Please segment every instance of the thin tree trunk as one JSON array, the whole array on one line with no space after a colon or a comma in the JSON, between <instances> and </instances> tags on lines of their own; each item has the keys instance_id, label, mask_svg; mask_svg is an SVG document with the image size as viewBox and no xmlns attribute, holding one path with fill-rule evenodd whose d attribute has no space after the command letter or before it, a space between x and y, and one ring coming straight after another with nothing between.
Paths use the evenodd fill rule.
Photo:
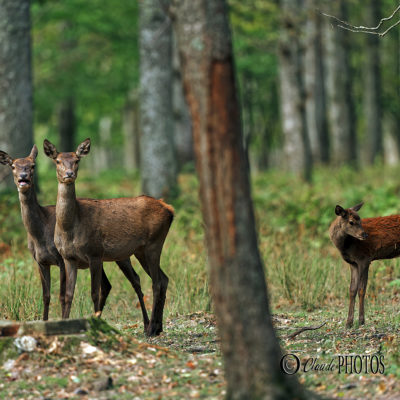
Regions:
<instances>
[{"instance_id":1,"label":"thin tree trunk","mask_svg":"<svg viewBox=\"0 0 400 400\"><path fill-rule=\"evenodd\" d=\"M305 4L307 12L305 26L305 33L304 37L305 46L304 63L303 67L306 97L305 95L305 102L308 133L313 160L316 162L329 163L329 141L327 131L326 108L325 101L324 78L322 61L323 57L322 53L321 32L321 16L317 11L317 0L306 0Z\"/></svg>"},{"instance_id":2,"label":"thin tree trunk","mask_svg":"<svg viewBox=\"0 0 400 400\"><path fill-rule=\"evenodd\" d=\"M140 141L139 118L139 110L138 97L136 91L131 91L126 102L123 112L123 124L124 146L124 166L129 171L138 170L140 167Z\"/></svg>"},{"instance_id":3,"label":"thin tree trunk","mask_svg":"<svg viewBox=\"0 0 400 400\"><path fill-rule=\"evenodd\" d=\"M192 126L188 106L184 96L182 80L181 67L175 37L173 43L173 104L174 126L174 137L177 159L178 159L179 169L181 169L186 163L194 161Z\"/></svg>"},{"instance_id":4,"label":"thin tree trunk","mask_svg":"<svg viewBox=\"0 0 400 400\"><path fill-rule=\"evenodd\" d=\"M209 258L211 292L219 329L228 387L227 399L282 399L305 398L296 380L289 378L280 372L281 351L272 326L262 262L258 250L247 163L243 146L240 110L236 89L230 28L225 0L174 0L172 9L182 64L185 91L192 117L196 166L200 182L200 194Z\"/></svg>"},{"instance_id":5,"label":"thin tree trunk","mask_svg":"<svg viewBox=\"0 0 400 400\"><path fill-rule=\"evenodd\" d=\"M14 157L27 157L33 145L33 96L31 67L30 0L0 0L0 149L10 154ZM8 174L0 184L7 187L14 186L11 174Z\"/></svg>"},{"instance_id":6,"label":"thin tree trunk","mask_svg":"<svg viewBox=\"0 0 400 400\"><path fill-rule=\"evenodd\" d=\"M74 99L70 96L61 103L58 115L58 123L60 139L60 151L67 152L75 150L75 142L76 124Z\"/></svg>"},{"instance_id":7,"label":"thin tree trunk","mask_svg":"<svg viewBox=\"0 0 400 400\"><path fill-rule=\"evenodd\" d=\"M170 21L161 7L162 3L158 0L141 0L140 5L140 114L141 136L141 166L142 188L144 193L158 198L172 196L175 189L177 177L177 169L174 145L173 130L172 85L172 43Z\"/></svg>"},{"instance_id":8,"label":"thin tree trunk","mask_svg":"<svg viewBox=\"0 0 400 400\"><path fill-rule=\"evenodd\" d=\"M364 89L365 103L366 130L368 145L368 162L373 164L376 158L383 155L382 115L381 106L381 82L380 61L379 46L380 38L375 35L365 35L367 45L366 50L365 77L365 85ZM369 0L365 7L366 13L367 26L375 26L381 17L380 6L381 2L378 0Z\"/></svg>"},{"instance_id":9,"label":"thin tree trunk","mask_svg":"<svg viewBox=\"0 0 400 400\"><path fill-rule=\"evenodd\" d=\"M306 123L306 116L304 102L305 94L303 76L301 55L302 51L300 44L299 33L299 24L300 20L299 15L301 9L299 0L281 0L282 19L283 27L281 31L281 37L279 49L279 69L280 89L281 111L282 127L284 138L284 150L286 162L288 169L295 173L303 174L305 180L310 181L312 172L312 158Z\"/></svg>"},{"instance_id":10,"label":"thin tree trunk","mask_svg":"<svg viewBox=\"0 0 400 400\"><path fill-rule=\"evenodd\" d=\"M326 87L329 129L331 136L331 146L332 150L331 155L332 160L335 165L348 164L357 165L357 147L355 125L355 117L354 108L351 90L351 83L352 75L349 63L348 35L352 33L347 32L342 29L332 27L327 19L324 20L324 44L326 51L325 57ZM345 4L344 0L330 2L329 10L331 15L336 15L340 18L346 20L347 16Z\"/></svg>"}]
</instances>

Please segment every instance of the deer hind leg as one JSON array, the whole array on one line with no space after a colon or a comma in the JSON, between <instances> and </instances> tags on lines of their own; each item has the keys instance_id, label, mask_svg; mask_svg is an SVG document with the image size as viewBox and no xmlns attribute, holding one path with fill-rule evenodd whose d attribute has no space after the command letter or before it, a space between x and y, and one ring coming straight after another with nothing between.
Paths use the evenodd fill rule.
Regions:
<instances>
[{"instance_id":1,"label":"deer hind leg","mask_svg":"<svg viewBox=\"0 0 400 400\"><path fill-rule=\"evenodd\" d=\"M69 318L71 307L75 289L77 274L77 265L75 261L69 260L64 260L65 266L66 281L65 302L65 306L63 314L63 318Z\"/></svg>"},{"instance_id":2,"label":"deer hind leg","mask_svg":"<svg viewBox=\"0 0 400 400\"><path fill-rule=\"evenodd\" d=\"M96 316L101 317L101 309L100 305L101 295L101 291L103 272L103 264L101 259L91 259L89 262L89 267L91 275L91 295L94 306L94 311Z\"/></svg>"},{"instance_id":3,"label":"deer hind leg","mask_svg":"<svg viewBox=\"0 0 400 400\"><path fill-rule=\"evenodd\" d=\"M141 308L143 319L145 332L148 330L149 320L147 312L144 301L144 297L141 289L140 278L133 268L130 259L120 261L116 261L119 267L131 284L135 291L138 297ZM144 255L143 258L144 260Z\"/></svg>"},{"instance_id":4,"label":"deer hind leg","mask_svg":"<svg viewBox=\"0 0 400 400\"><path fill-rule=\"evenodd\" d=\"M50 288L51 282L50 269L50 265L46 265L38 263L39 267L39 271L41 280L42 287L43 305L44 306L43 313L43 319L44 321L48 320L49 307L50 301Z\"/></svg>"},{"instance_id":5,"label":"deer hind leg","mask_svg":"<svg viewBox=\"0 0 400 400\"><path fill-rule=\"evenodd\" d=\"M359 275L357 265L350 264L351 275L351 279L349 293L350 299L348 315L346 325L347 328L351 328L353 324L354 316L355 299L356 297L359 284Z\"/></svg>"},{"instance_id":6,"label":"deer hind leg","mask_svg":"<svg viewBox=\"0 0 400 400\"><path fill-rule=\"evenodd\" d=\"M103 267L102 271L101 282L100 299L99 308L100 306L100 311L102 311L105 305L107 298L112 287L109 281Z\"/></svg>"},{"instance_id":7,"label":"deer hind leg","mask_svg":"<svg viewBox=\"0 0 400 400\"><path fill-rule=\"evenodd\" d=\"M135 255L152 280L153 298L153 303L152 312L149 325L146 334L149 336L154 336L160 334L162 330L163 311L165 302L168 283L168 278L160 267L160 258L162 246L159 245L155 246L148 246L142 251L138 251Z\"/></svg>"},{"instance_id":8,"label":"deer hind leg","mask_svg":"<svg viewBox=\"0 0 400 400\"><path fill-rule=\"evenodd\" d=\"M359 303L359 325L363 325L365 323L364 310L364 302L366 291L367 283L368 281L369 263L362 265L359 272L360 280L358 289Z\"/></svg>"}]
</instances>

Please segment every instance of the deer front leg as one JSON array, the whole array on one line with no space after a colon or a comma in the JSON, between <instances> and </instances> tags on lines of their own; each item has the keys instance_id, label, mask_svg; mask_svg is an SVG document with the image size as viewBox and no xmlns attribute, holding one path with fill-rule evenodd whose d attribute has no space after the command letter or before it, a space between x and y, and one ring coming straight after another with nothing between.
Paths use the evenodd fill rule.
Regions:
<instances>
[{"instance_id":1,"label":"deer front leg","mask_svg":"<svg viewBox=\"0 0 400 400\"><path fill-rule=\"evenodd\" d=\"M346 326L347 328L351 328L353 324L354 317L355 297L356 297L359 283L359 278L358 269L356 265L350 265L351 274L351 278L349 294L350 298L349 308L347 322L346 321Z\"/></svg>"},{"instance_id":2,"label":"deer front leg","mask_svg":"<svg viewBox=\"0 0 400 400\"><path fill-rule=\"evenodd\" d=\"M51 266L38 263L40 276L41 280L42 288L43 303L44 307L43 312L43 320L46 321L48 320L49 307L50 301L50 288L51 282L50 271L50 267Z\"/></svg>"},{"instance_id":3,"label":"deer front leg","mask_svg":"<svg viewBox=\"0 0 400 400\"><path fill-rule=\"evenodd\" d=\"M103 262L99 259L94 259L89 261L89 265L91 276L91 295L94 306L94 311L96 316L99 317L101 316L101 306L100 302L101 298L101 286L103 270Z\"/></svg>"},{"instance_id":4,"label":"deer front leg","mask_svg":"<svg viewBox=\"0 0 400 400\"><path fill-rule=\"evenodd\" d=\"M100 303L99 308L100 306L100 311L102 311L106 302L107 298L112 287L105 273L104 269L103 267L102 272L101 286L100 295Z\"/></svg>"},{"instance_id":5,"label":"deer front leg","mask_svg":"<svg viewBox=\"0 0 400 400\"><path fill-rule=\"evenodd\" d=\"M65 305L63 314L63 318L69 318L75 288L77 275L77 266L75 262L70 260L65 260L66 287L65 296Z\"/></svg>"},{"instance_id":6,"label":"deer front leg","mask_svg":"<svg viewBox=\"0 0 400 400\"><path fill-rule=\"evenodd\" d=\"M360 280L358 289L359 303L359 325L363 325L365 323L364 312L364 302L366 291L367 283L368 281L369 263L367 264L362 266L362 268L360 272L359 270Z\"/></svg>"},{"instance_id":7,"label":"deer front leg","mask_svg":"<svg viewBox=\"0 0 400 400\"><path fill-rule=\"evenodd\" d=\"M63 317L64 313L65 307L66 285L66 276L64 262L60 262L59 264L60 272L60 291L59 298L61 309L61 314Z\"/></svg>"}]
</instances>

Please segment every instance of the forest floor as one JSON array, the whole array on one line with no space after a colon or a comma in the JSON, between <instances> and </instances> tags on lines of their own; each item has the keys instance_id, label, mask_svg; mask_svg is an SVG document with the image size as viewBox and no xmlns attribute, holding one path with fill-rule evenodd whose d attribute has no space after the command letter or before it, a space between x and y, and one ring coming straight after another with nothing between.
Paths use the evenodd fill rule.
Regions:
<instances>
[{"instance_id":1,"label":"forest floor","mask_svg":"<svg viewBox=\"0 0 400 400\"><path fill-rule=\"evenodd\" d=\"M103 331L90 331L85 334L67 336L37 337L37 348L31 352L18 352L13 339L0 339L0 399L187 399L194 398L223 399L225 392L225 384L215 318L211 313L198 312L187 315L178 315L167 320L162 334L158 337L149 339L144 336L141 323L117 325L118 333ZM307 312L294 310L289 312L273 314L273 320L284 354L295 354L302 363L297 374L300 382L325 398L356 399L398 399L400 391L400 359L399 344L400 330L398 324L392 324L390 314L392 307L382 310L369 310L366 326L349 329L344 328L343 314L336 309ZM320 329L302 332L292 339L287 336L304 326L318 326L326 322ZM344 362L340 367L340 357L348 356L346 372ZM361 357L354 367L352 363L357 355Z\"/></svg>"}]
</instances>

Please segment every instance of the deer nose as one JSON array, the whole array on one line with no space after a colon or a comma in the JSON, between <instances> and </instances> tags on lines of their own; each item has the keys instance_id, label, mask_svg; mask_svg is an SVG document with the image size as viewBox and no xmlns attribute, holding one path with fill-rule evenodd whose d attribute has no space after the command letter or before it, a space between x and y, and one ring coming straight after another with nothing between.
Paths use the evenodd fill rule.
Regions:
<instances>
[{"instance_id":1,"label":"deer nose","mask_svg":"<svg viewBox=\"0 0 400 400\"><path fill-rule=\"evenodd\" d=\"M24 172L22 174L21 172L19 176L20 178L21 179L26 179L28 176L28 174Z\"/></svg>"},{"instance_id":2,"label":"deer nose","mask_svg":"<svg viewBox=\"0 0 400 400\"><path fill-rule=\"evenodd\" d=\"M368 235L365 231L362 235L362 236L365 240L368 236Z\"/></svg>"},{"instance_id":3,"label":"deer nose","mask_svg":"<svg viewBox=\"0 0 400 400\"><path fill-rule=\"evenodd\" d=\"M66 176L67 178L71 178L74 177L74 172L72 171L66 171Z\"/></svg>"}]
</instances>

